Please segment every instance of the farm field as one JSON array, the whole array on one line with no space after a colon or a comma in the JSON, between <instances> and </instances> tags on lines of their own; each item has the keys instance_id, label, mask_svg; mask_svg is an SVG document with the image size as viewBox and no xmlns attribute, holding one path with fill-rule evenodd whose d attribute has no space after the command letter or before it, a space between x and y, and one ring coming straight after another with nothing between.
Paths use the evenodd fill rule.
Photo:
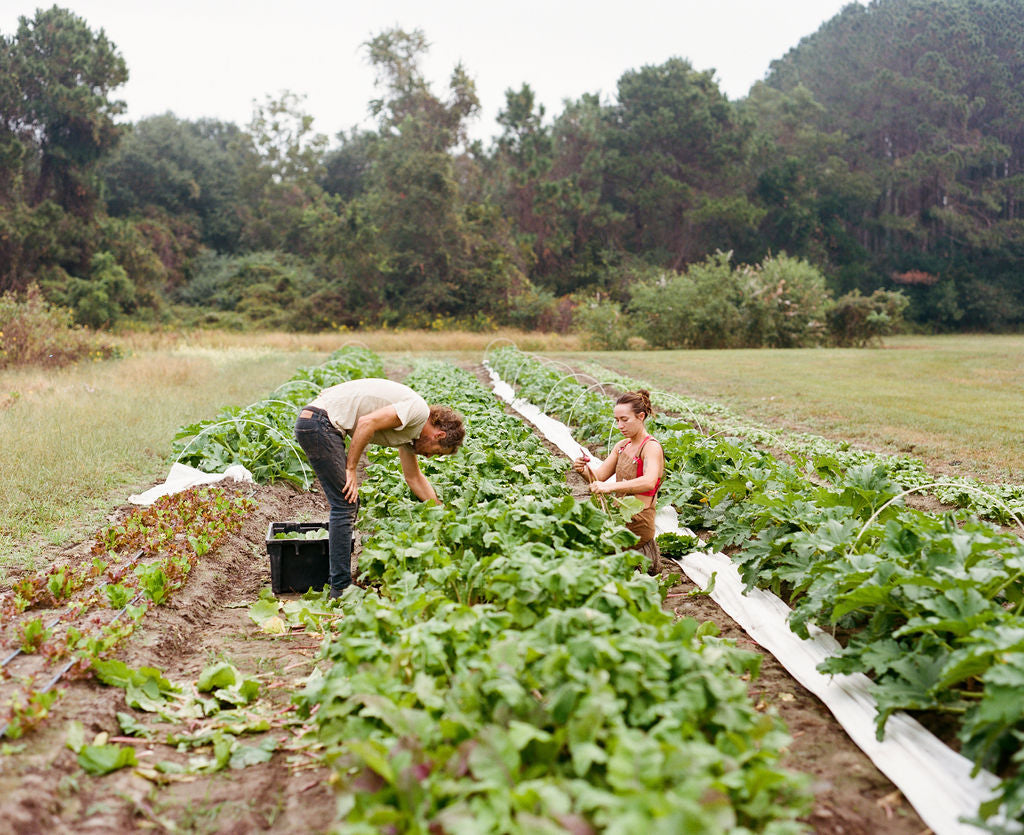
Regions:
<instances>
[{"instance_id":1,"label":"farm field","mask_svg":"<svg viewBox=\"0 0 1024 835\"><path fill-rule=\"evenodd\" d=\"M554 355L570 363L593 360L611 369L696 398L720 402L736 412L784 431L804 431L851 442L880 452L905 454L920 458L936 473L974 476L987 482L1024 482L1024 456L1020 415L1024 413L1024 336L890 336L882 348L574 353Z\"/></svg>"},{"instance_id":2,"label":"farm field","mask_svg":"<svg viewBox=\"0 0 1024 835\"><path fill-rule=\"evenodd\" d=\"M9 798L1 810L20 832L44 819L56 827L120 829L143 826L190 831L220 831L233 827L272 831L319 830L335 819L332 770L290 749L286 740L302 728L271 724L280 750L265 762L203 774L155 776L148 767L95 778L82 774L65 742L67 721L82 721L89 738L96 733L118 734L117 712L123 709L124 692L87 681L73 684L48 721L24 740L26 749L7 754L13 784L0 787ZM286 518L304 521L326 518L326 506L318 492L304 493L284 484L230 490L257 503L239 528L207 559L200 561L178 594L152 610L118 655L131 667L154 665L171 681L194 679L213 661L227 661L260 680L275 711L288 714L288 698L316 663L317 636L299 631L283 639L255 628L247 609L270 581L263 541L269 521ZM819 702L802 691L768 655L761 660L762 674L749 682L749 693L758 710L780 715L793 738L782 764L810 776L815 802L803 819L811 831L918 833L926 829L896 790L847 739ZM269 350L278 364L271 380L251 379L233 400L209 394L205 407L186 412L162 439L167 448L178 424L212 416L216 409L231 402L242 404L263 396L299 367L321 361L339 342L299 342ZM747 650L756 648L708 598L687 596L694 586L675 573L662 608L676 616L689 615L716 623L723 635ZM155 446L149 452L161 465L137 471L135 483L105 486L87 497L113 521L126 517L123 496L161 479L167 464ZM87 558L90 533L98 524L81 524L78 534L65 532L59 542L38 546L37 560L82 564ZM429 350L433 358L444 356L475 375L480 373L479 360L488 341L475 338L473 347L436 342ZM401 380L412 370L416 353L410 346L393 344L381 354L386 375ZM654 380L647 370L611 362L611 355L571 353L567 357L599 362L622 372ZM161 755L160 747L135 743L142 764ZM194 373L181 378L178 399L187 401ZM204 351L247 352L253 347L236 343ZM24 573L25 567L11 566L11 577ZM142 449L121 437L124 447Z\"/></svg>"},{"instance_id":3,"label":"farm field","mask_svg":"<svg viewBox=\"0 0 1024 835\"><path fill-rule=\"evenodd\" d=\"M0 473L0 584L9 565L30 564L45 546L61 543L93 524L137 486L150 483L167 473L167 441L179 426L208 415L222 404L244 404L262 395L298 367L318 362L341 343L368 344L395 366L408 368L415 357L425 355L467 362L479 361L488 345L512 341L523 351L540 352L573 363L592 362L690 396L720 402L737 412L781 430L808 431L878 450L918 456L935 473L971 475L991 482L1024 480L1024 448L1019 439L1019 416L1024 410L1024 336L903 337L890 339L882 349L843 350L640 352L579 352L575 337L503 331L491 334L386 331L340 335L246 334L198 331L186 334L134 334L120 341L127 358L56 370L0 371ZM51 433L40 430L40 410L63 416Z\"/></svg>"},{"instance_id":4,"label":"farm field","mask_svg":"<svg viewBox=\"0 0 1024 835\"><path fill-rule=\"evenodd\" d=\"M117 712L124 712L124 691L84 681L72 683L46 723L11 746L24 752L7 754L0 784L0 811L12 832L33 833L41 820L54 829L75 828L84 831L133 831L137 828L191 832L250 831L287 832L326 830L334 819L337 801L331 786L331 771L307 758L292 764L284 751L269 762L210 775L156 782L125 769L102 778L83 775L65 744L68 721L81 721L89 735L105 731L118 740ZM247 616L247 608L271 582L263 542L270 520L324 520L328 510L320 493L299 493L287 486L259 486L252 495L259 507L247 517L244 526L193 572L186 587L168 604L155 608L118 655L129 667L154 666L170 681L194 680L212 660L228 660L247 675L258 676L272 700L272 713L287 709L289 699L316 665L318 640L300 633L286 639L260 632ZM758 710L778 712L795 740L782 765L810 776L816 801L806 820L811 832L890 833L894 835L919 835L926 828L899 793L845 735L822 704L803 690L770 655L761 654L761 673L748 687ZM724 638L734 640L741 649L758 651L751 641L707 598L686 596L696 588L684 577L674 572L665 611L719 624ZM165 756L160 746L138 745L139 763L150 766ZM64 551L59 558L73 562L77 554Z\"/></svg>"},{"instance_id":5,"label":"farm field","mask_svg":"<svg viewBox=\"0 0 1024 835\"><path fill-rule=\"evenodd\" d=\"M47 545L59 545L95 526L109 508L117 506L130 493L167 475L170 439L179 426L207 417L225 404L243 405L263 396L298 367L317 364L342 343L368 342L401 355L417 349L452 357L479 357L490 340L503 335L533 349L575 347L573 338L505 332L496 335L378 332L351 335L237 334L215 331L198 331L189 333L133 334L115 340L126 357L59 369L17 369L0 371L0 472L0 583L9 566L31 567Z\"/></svg>"}]
</instances>

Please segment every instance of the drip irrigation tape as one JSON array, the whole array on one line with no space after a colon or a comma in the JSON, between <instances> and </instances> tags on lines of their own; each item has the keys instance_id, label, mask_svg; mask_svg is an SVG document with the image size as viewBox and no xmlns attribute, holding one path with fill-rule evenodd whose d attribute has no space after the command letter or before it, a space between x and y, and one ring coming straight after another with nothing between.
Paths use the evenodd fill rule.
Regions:
<instances>
[{"instance_id":1,"label":"drip irrigation tape","mask_svg":"<svg viewBox=\"0 0 1024 835\"><path fill-rule=\"evenodd\" d=\"M50 690L71 667L75 664L77 659L73 659L68 661L43 689L39 693L44 694ZM116 614L107 625L109 626L116 622L127 611L130 606L136 605L139 600L143 597L144 592L140 591L137 595ZM6 729L6 725L0 732L0 737Z\"/></svg>"},{"instance_id":2,"label":"drip irrigation tape","mask_svg":"<svg viewBox=\"0 0 1024 835\"><path fill-rule=\"evenodd\" d=\"M0 669L6 666L24 651L19 647L0 664ZM49 623L44 627L48 630L53 628L62 620L63 615L58 615ZM129 563L128 567L135 565L145 552L141 549L132 559ZM108 580L101 585L95 590L98 592L106 588L110 584Z\"/></svg>"},{"instance_id":3,"label":"drip irrigation tape","mask_svg":"<svg viewBox=\"0 0 1024 835\"><path fill-rule=\"evenodd\" d=\"M37 692L41 695L48 693L70 669L76 663L78 659L72 658L60 669L43 689ZM139 591L134 598L119 611L109 622L108 626L116 622L127 610L131 606L136 604L144 595L144 591ZM0 729L0 738L5 736L10 724L8 721ZM140 550L133 559L130 565L134 564L140 559L144 552ZM109 583L105 583L101 588L105 587Z\"/></svg>"}]
</instances>

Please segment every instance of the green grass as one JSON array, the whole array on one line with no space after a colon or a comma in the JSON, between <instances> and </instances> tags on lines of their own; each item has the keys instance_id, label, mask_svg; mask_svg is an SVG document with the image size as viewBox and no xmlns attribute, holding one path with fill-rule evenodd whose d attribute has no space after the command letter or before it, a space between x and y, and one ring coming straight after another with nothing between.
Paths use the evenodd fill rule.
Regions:
<instances>
[{"instance_id":1,"label":"green grass","mask_svg":"<svg viewBox=\"0 0 1024 835\"><path fill-rule=\"evenodd\" d=\"M213 416L224 405L245 405L266 395L301 366L321 363L327 355L301 350L286 351L252 346L213 348L180 344L138 351L125 359L82 364L59 370L25 369L0 373L0 473L0 575L13 565L31 568L41 549L90 534L103 523L103 514L125 503L127 496L164 479L170 466L170 440L181 425Z\"/></svg>"},{"instance_id":2,"label":"green grass","mask_svg":"<svg viewBox=\"0 0 1024 835\"><path fill-rule=\"evenodd\" d=\"M1022 440L1024 405L1024 336L891 337L881 349L828 349L573 353L552 355L570 361L586 358L657 387L726 405L734 411L779 429L807 431L883 452L907 454L922 459L935 473L973 475L986 481L1020 483L1024 478L1024 444Z\"/></svg>"}]
</instances>

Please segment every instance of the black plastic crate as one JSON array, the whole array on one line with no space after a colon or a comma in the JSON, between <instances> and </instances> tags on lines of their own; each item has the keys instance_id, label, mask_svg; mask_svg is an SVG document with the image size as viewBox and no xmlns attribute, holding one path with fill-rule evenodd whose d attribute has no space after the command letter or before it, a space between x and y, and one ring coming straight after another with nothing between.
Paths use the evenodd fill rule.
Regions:
<instances>
[{"instance_id":1,"label":"black plastic crate","mask_svg":"<svg viewBox=\"0 0 1024 835\"><path fill-rule=\"evenodd\" d=\"M326 535L321 539L276 539L274 534L283 533L304 534L311 530L323 529L326 533L328 526L326 522L270 522L267 533L266 545L270 561L273 593L294 592L303 593L311 589L321 590L329 581L329 544Z\"/></svg>"}]
</instances>

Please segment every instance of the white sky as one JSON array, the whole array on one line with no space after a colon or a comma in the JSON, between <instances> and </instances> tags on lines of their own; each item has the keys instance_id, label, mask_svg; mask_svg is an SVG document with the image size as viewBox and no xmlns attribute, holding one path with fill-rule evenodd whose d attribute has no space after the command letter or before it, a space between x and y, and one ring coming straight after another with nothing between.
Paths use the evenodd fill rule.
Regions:
<instances>
[{"instance_id":1,"label":"white sky","mask_svg":"<svg viewBox=\"0 0 1024 835\"><path fill-rule=\"evenodd\" d=\"M251 118L253 102L286 90L305 96L304 109L315 117L315 129L331 136L358 124L368 127L367 102L376 95L363 43L386 28L422 29L432 46L423 67L437 94L444 95L451 70L460 59L475 82L483 108L470 133L485 142L500 132L493 120L504 104L504 90L529 83L551 118L562 110L563 101L598 92L605 101L614 100L617 80L625 71L682 56L700 70L715 69L720 88L731 99L744 97L752 83L764 77L771 62L813 32L851 0L535 0L496 3L479 0L293 0L289 3L251 0L55 0L85 20L94 31L103 28L127 62L131 80L114 94L128 104L127 118L131 121L170 110L183 119L211 117L245 126ZM36 7L51 7L53 0L0 0L0 32L9 37L16 31L18 16L34 17Z\"/></svg>"}]
</instances>

